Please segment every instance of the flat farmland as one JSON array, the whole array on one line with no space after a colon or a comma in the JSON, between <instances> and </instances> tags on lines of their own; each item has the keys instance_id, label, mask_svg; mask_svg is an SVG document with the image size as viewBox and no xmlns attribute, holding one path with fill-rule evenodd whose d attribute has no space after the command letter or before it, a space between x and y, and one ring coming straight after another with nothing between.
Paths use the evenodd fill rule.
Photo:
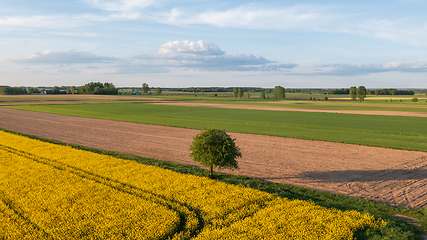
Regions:
<instances>
[{"instance_id":1,"label":"flat farmland","mask_svg":"<svg viewBox=\"0 0 427 240\"><path fill-rule=\"evenodd\" d=\"M390 116L332 113L318 112L278 111L208 107L172 106L166 105L135 103L93 104L18 106L7 106L10 108L83 117L168 126L202 130L206 128L213 127L232 132L274 136L334 142L419 151L427 152L427 119L423 117Z\"/></svg>"},{"instance_id":2,"label":"flat farmland","mask_svg":"<svg viewBox=\"0 0 427 240\"><path fill-rule=\"evenodd\" d=\"M366 198L395 205L403 205L422 209L427 203L426 189L427 157L427 152L409 151L317 141L237 133L231 133L242 150L243 158L239 161L240 169L232 173L270 181L308 187L319 190L351 196ZM199 130L141 124L136 123L89 118L85 118L1 108L0 113L0 128L74 144L163 160L183 163L195 166L188 155L188 149L193 137ZM425 138L422 127L418 124L412 131ZM190 108L192 114L195 108ZM407 118L417 120L422 118ZM91 117L97 117L96 113ZM106 105L95 105L101 107Z\"/></svg>"}]
</instances>

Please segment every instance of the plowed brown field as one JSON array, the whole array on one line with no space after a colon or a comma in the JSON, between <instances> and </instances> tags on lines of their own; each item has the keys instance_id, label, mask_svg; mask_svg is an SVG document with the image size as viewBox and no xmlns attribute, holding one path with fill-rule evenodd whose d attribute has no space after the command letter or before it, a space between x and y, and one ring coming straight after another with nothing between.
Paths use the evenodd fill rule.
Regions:
<instances>
[{"instance_id":1,"label":"plowed brown field","mask_svg":"<svg viewBox=\"0 0 427 240\"><path fill-rule=\"evenodd\" d=\"M232 173L276 182L290 184L335 193L366 198L395 205L401 204L412 207L422 208L427 206L427 152L406 151L344 144L255 135L231 133L232 137L236 139L237 145L241 147L243 158L239 160L240 169ZM197 166L188 155L192 137L197 134L198 130L167 127L96 119L84 118L0 108L0 128L85 146L187 164Z\"/></svg>"}]
</instances>

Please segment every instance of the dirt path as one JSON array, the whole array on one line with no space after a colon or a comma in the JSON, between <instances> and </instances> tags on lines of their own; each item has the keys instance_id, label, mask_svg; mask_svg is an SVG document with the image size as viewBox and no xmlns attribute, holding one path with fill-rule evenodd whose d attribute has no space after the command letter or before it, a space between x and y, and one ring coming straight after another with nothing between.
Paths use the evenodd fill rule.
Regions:
<instances>
[{"instance_id":1,"label":"dirt path","mask_svg":"<svg viewBox=\"0 0 427 240\"><path fill-rule=\"evenodd\" d=\"M361 110L339 110L317 109L295 108L291 107L269 106L245 105L221 104L199 103L177 102L158 102L154 103L149 104L168 105L180 106L201 107L223 108L240 109L265 110L284 111L290 111L313 112L338 113L351 114L376 115L397 116L423 117L427 117L427 112L421 112L399 111L383 111Z\"/></svg>"},{"instance_id":2,"label":"dirt path","mask_svg":"<svg viewBox=\"0 0 427 240\"><path fill-rule=\"evenodd\" d=\"M240 170L232 173L280 183L284 183L352 196L358 196L397 205L401 204L420 208L427 207L427 153L423 152L406 151L335 143L266 136L231 133L232 137L236 139L237 145L241 147L243 156L239 161ZM197 166L190 158L188 149L193 137L199 130L185 129L96 119L84 118L0 108L0 128L95 148L108 150Z\"/></svg>"}]
</instances>

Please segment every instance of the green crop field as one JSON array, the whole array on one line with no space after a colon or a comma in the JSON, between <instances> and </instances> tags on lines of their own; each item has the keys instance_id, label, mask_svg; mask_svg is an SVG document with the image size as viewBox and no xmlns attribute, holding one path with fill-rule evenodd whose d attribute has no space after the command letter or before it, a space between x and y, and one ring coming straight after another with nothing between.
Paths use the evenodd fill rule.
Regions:
<instances>
[{"instance_id":1,"label":"green crop field","mask_svg":"<svg viewBox=\"0 0 427 240\"><path fill-rule=\"evenodd\" d=\"M138 103L117 103L113 104L94 104L60 105L16 106L10 106L10 108L75 116L160 125L197 129L202 129L213 127L233 132L257 134L295 138L336 142L401 149L421 151L427 152L427 122L425 118L392 116L382 116L327 113L291 112L256 110L231 109L153 105Z\"/></svg>"},{"instance_id":2,"label":"green crop field","mask_svg":"<svg viewBox=\"0 0 427 240\"><path fill-rule=\"evenodd\" d=\"M399 103L383 104L379 104L375 102L364 102L362 103L356 102L320 101L322 102L310 101L296 101L289 100L285 101L254 101L250 102L246 101L202 101L202 103L228 104L239 105L248 105L265 106L286 107L312 109L337 110L356 110L379 111L399 111L422 112L427 112L427 104L411 103L407 102Z\"/></svg>"}]
</instances>

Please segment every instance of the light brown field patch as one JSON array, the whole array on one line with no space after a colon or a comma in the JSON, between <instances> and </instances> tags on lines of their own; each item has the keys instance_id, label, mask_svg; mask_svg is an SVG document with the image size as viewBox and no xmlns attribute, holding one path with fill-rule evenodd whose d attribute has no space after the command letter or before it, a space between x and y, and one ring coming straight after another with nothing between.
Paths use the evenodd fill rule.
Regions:
<instances>
[{"instance_id":1,"label":"light brown field patch","mask_svg":"<svg viewBox=\"0 0 427 240\"><path fill-rule=\"evenodd\" d=\"M311 109L292 107L269 106L249 105L225 104L201 103L177 102L158 102L154 103L149 104L168 105L180 106L199 107L226 108L231 109L242 109L261 110L284 111L315 112L334 113L353 114L374 115L397 116L423 117L427 117L427 112L421 112L399 111L384 111L362 110L340 110L318 109Z\"/></svg>"},{"instance_id":2,"label":"light brown field patch","mask_svg":"<svg viewBox=\"0 0 427 240\"><path fill-rule=\"evenodd\" d=\"M420 208L427 207L427 153L423 152L407 151L355 145L246 134L230 133L236 140L237 145L241 147L243 158L239 160L240 169L231 173L281 183L312 188L318 190L358 197L366 198L395 205L402 205ZM0 108L0 128L70 143L101 149L198 166L189 156L189 149L193 136L197 134L199 130L177 128L124 122L67 116Z\"/></svg>"}]
</instances>

